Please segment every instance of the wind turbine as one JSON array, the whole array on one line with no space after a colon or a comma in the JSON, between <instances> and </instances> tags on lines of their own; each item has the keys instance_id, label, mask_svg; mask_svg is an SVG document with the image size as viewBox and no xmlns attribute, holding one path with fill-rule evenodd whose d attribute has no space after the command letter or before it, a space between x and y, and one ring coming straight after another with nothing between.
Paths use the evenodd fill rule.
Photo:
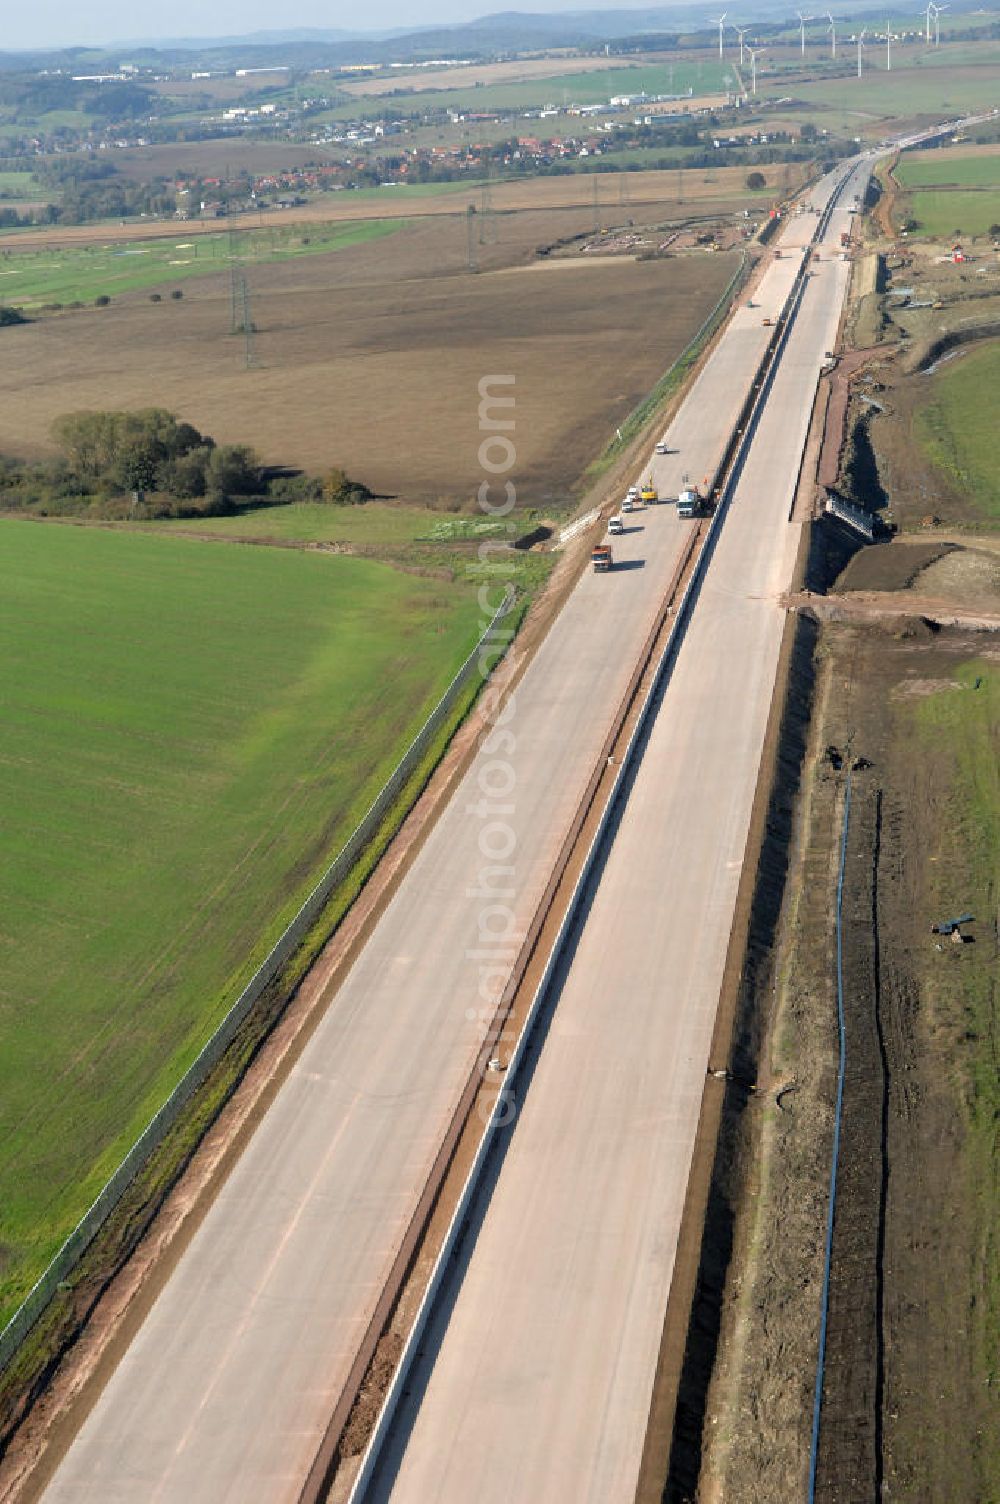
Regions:
<instances>
[{"instance_id":1,"label":"wind turbine","mask_svg":"<svg viewBox=\"0 0 1000 1504\"><path fill-rule=\"evenodd\" d=\"M891 46L892 36L890 22L887 17L886 30L887 62L887 71L891 71Z\"/></svg>"},{"instance_id":2,"label":"wind turbine","mask_svg":"<svg viewBox=\"0 0 1000 1504\"><path fill-rule=\"evenodd\" d=\"M831 40L831 55L832 59L836 60L836 35L834 18L831 13L827 13L828 19L830 24L828 29Z\"/></svg>"},{"instance_id":3,"label":"wind turbine","mask_svg":"<svg viewBox=\"0 0 1000 1504\"><path fill-rule=\"evenodd\" d=\"M800 29L801 53L804 58L805 52L805 27L806 21L811 20L813 17L806 17L800 12L796 12L799 21Z\"/></svg>"},{"instance_id":4,"label":"wind turbine","mask_svg":"<svg viewBox=\"0 0 1000 1504\"><path fill-rule=\"evenodd\" d=\"M934 9L934 0L928 0L925 16L925 43L930 46L931 38L931 20Z\"/></svg>"},{"instance_id":5,"label":"wind turbine","mask_svg":"<svg viewBox=\"0 0 1000 1504\"><path fill-rule=\"evenodd\" d=\"M740 27L733 23L729 23L738 36L740 45L740 65L744 66L744 60L745 46L744 39L750 29L749 27Z\"/></svg>"},{"instance_id":6,"label":"wind turbine","mask_svg":"<svg viewBox=\"0 0 1000 1504\"><path fill-rule=\"evenodd\" d=\"M747 45L746 51L749 55L751 61L752 81L752 93L755 97L757 92L756 81L756 60L759 53L765 49L759 47L755 49Z\"/></svg>"},{"instance_id":7,"label":"wind turbine","mask_svg":"<svg viewBox=\"0 0 1000 1504\"><path fill-rule=\"evenodd\" d=\"M934 8L935 36L935 46L939 46L940 42L940 31L939 22L940 14L951 7L948 5L939 6L935 3Z\"/></svg>"},{"instance_id":8,"label":"wind turbine","mask_svg":"<svg viewBox=\"0 0 1000 1504\"><path fill-rule=\"evenodd\" d=\"M717 24L719 29L719 52L720 60L723 56L723 44L724 24L728 13L723 13L717 18L707 18L712 25Z\"/></svg>"},{"instance_id":9,"label":"wind turbine","mask_svg":"<svg viewBox=\"0 0 1000 1504\"><path fill-rule=\"evenodd\" d=\"M867 29L864 27L858 35L857 40L858 55L857 56L857 72L859 79L862 74L862 58L863 42Z\"/></svg>"}]
</instances>

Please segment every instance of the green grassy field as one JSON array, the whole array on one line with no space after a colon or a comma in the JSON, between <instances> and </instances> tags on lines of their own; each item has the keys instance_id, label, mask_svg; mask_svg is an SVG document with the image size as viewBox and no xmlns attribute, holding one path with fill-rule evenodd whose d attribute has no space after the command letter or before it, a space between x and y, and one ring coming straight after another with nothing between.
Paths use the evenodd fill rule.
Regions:
<instances>
[{"instance_id":1,"label":"green grassy field","mask_svg":"<svg viewBox=\"0 0 1000 1504\"><path fill-rule=\"evenodd\" d=\"M185 237L183 224L178 224L176 237L168 241L117 242L109 245L34 251L18 250L16 236L0 243L0 302L31 309L46 303L88 302L100 295L112 296L162 287L226 270L231 264L229 237L225 232ZM238 259L246 265L272 263L300 256L323 254L354 246L395 233L405 222L400 219L289 226L279 225L235 233L234 238Z\"/></svg>"},{"instance_id":2,"label":"green grassy field","mask_svg":"<svg viewBox=\"0 0 1000 1504\"><path fill-rule=\"evenodd\" d=\"M644 92L650 94L686 94L690 88L697 95L724 92L724 78L733 79L732 68L723 61L716 60L668 64L654 64L561 75L517 82L435 91L429 90L382 96L360 95L318 118L379 118L388 108L409 113L451 109L488 113L495 110L538 108L568 104L580 105L605 103L613 96Z\"/></svg>"},{"instance_id":3,"label":"green grassy field","mask_svg":"<svg viewBox=\"0 0 1000 1504\"><path fill-rule=\"evenodd\" d=\"M26 202L31 201L44 201L47 197L46 193L31 172L0 171L0 201L6 199Z\"/></svg>"},{"instance_id":4,"label":"green grassy field","mask_svg":"<svg viewBox=\"0 0 1000 1504\"><path fill-rule=\"evenodd\" d=\"M894 173L897 180L905 188L947 187L1000 188L1000 153L964 155L952 151L943 150L911 156L904 153Z\"/></svg>"},{"instance_id":5,"label":"green grassy field","mask_svg":"<svg viewBox=\"0 0 1000 1504\"><path fill-rule=\"evenodd\" d=\"M338 848L477 637L475 589L405 574L373 562L276 548L244 548L142 533L0 520L0 621L5 667L0 820L5 835L0 896L0 1322L13 1308L208 1034L333 851Z\"/></svg>"},{"instance_id":6,"label":"green grassy field","mask_svg":"<svg viewBox=\"0 0 1000 1504\"><path fill-rule=\"evenodd\" d=\"M842 110L847 118L859 120L910 119L926 115L946 117L950 114L992 107L997 99L996 70L990 66L949 70L922 66L894 67L891 74L886 73L884 53L876 44L863 53L863 75L813 83L788 85L788 92L804 102Z\"/></svg>"},{"instance_id":7,"label":"green grassy field","mask_svg":"<svg viewBox=\"0 0 1000 1504\"><path fill-rule=\"evenodd\" d=\"M930 377L930 391L925 405L917 411L914 427L917 439L930 458L967 496L992 523L1000 519L1000 474L996 462L996 434L1000 419L1000 342L994 341L980 348L974 348Z\"/></svg>"},{"instance_id":8,"label":"green grassy field","mask_svg":"<svg viewBox=\"0 0 1000 1504\"><path fill-rule=\"evenodd\" d=\"M909 213L917 223L916 234L946 241L957 237L989 234L991 226L1000 222L1000 193L971 190L944 190L926 189L907 193L905 202Z\"/></svg>"},{"instance_id":9,"label":"green grassy field","mask_svg":"<svg viewBox=\"0 0 1000 1504\"><path fill-rule=\"evenodd\" d=\"M363 545L403 544L421 540L439 542L479 536L484 528L504 534L503 524L491 524L485 519L452 517L420 507L388 505L372 502L362 506L332 506L321 503L305 503L249 509L237 515L158 522L150 526L156 531L181 529L229 539L271 539L282 542L339 542Z\"/></svg>"},{"instance_id":10,"label":"green grassy field","mask_svg":"<svg viewBox=\"0 0 1000 1504\"><path fill-rule=\"evenodd\" d=\"M88 130L96 123L97 117L82 111L66 109L49 111L38 115L22 114L13 119L10 114L0 122L0 138L23 136L27 130L45 133L62 128L78 131Z\"/></svg>"},{"instance_id":11,"label":"green grassy field","mask_svg":"<svg viewBox=\"0 0 1000 1504\"><path fill-rule=\"evenodd\" d=\"M994 39L978 39L970 41L956 41L936 47L925 49L921 61L922 66L945 68L971 65L980 66L991 63L995 68L1000 62L1000 42Z\"/></svg>"},{"instance_id":12,"label":"green grassy field","mask_svg":"<svg viewBox=\"0 0 1000 1504\"><path fill-rule=\"evenodd\" d=\"M319 544L344 545L356 553L405 568L435 574L458 583L478 582L487 577L512 584L530 594L545 581L555 561L555 555L515 550L501 557L491 551L485 565L479 559L477 546L486 539L508 540L505 524L479 516L460 516L415 506L396 506L372 502L362 506L332 506L319 503L298 503L282 506L251 508L234 516L165 520L139 526L154 533L182 532L227 541L272 542L288 546ZM518 514L518 530L529 531L539 519L533 511Z\"/></svg>"}]
</instances>

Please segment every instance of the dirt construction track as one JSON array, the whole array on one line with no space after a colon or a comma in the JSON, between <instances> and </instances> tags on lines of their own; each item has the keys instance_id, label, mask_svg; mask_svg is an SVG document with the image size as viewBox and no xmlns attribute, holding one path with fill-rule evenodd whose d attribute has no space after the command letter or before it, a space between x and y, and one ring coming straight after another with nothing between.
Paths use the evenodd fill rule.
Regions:
<instances>
[{"instance_id":1,"label":"dirt construction track","mask_svg":"<svg viewBox=\"0 0 1000 1504\"><path fill-rule=\"evenodd\" d=\"M843 904L847 1064L817 1487L819 1504L847 1504L884 1497L934 1504L976 1504L995 1496L997 1430L981 1335L987 1322L993 1187L970 1121L972 1061L994 1010L997 968L996 889L965 865L976 834L964 828L952 755L941 739L915 739L921 705L936 696L972 696L974 681L957 677L963 665L999 661L994 635L933 630L914 617L877 625L831 623L822 628L814 689L816 717L804 764L799 836L791 869L777 970L777 1012L772 1014L770 985L758 1000L772 1027L747 1125L762 1143L761 1162L746 1179L715 1375L705 1411L703 1496L759 1504L802 1496L807 1471L837 1052L832 923L846 761L865 760L855 774ZM930 922L967 907L982 917L968 945L936 941ZM985 1014L970 1011L979 995Z\"/></svg>"}]
</instances>

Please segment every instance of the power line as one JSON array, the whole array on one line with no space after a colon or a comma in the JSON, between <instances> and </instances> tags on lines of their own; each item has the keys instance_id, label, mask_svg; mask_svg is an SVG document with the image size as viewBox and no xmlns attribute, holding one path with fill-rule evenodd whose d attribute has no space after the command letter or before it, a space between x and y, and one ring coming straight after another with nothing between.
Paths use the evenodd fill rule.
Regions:
<instances>
[{"instance_id":1,"label":"power line","mask_svg":"<svg viewBox=\"0 0 1000 1504\"><path fill-rule=\"evenodd\" d=\"M496 216L492 200L492 160L490 154L486 153L483 158L485 176L481 190L481 217L479 227L479 244L495 244L498 238Z\"/></svg>"},{"instance_id":2,"label":"power line","mask_svg":"<svg viewBox=\"0 0 1000 1504\"><path fill-rule=\"evenodd\" d=\"M237 334L240 329L240 317L241 303L240 284L243 276L237 263L233 261L230 267L230 334Z\"/></svg>"},{"instance_id":3,"label":"power line","mask_svg":"<svg viewBox=\"0 0 1000 1504\"><path fill-rule=\"evenodd\" d=\"M250 293L246 278L242 275L242 314L243 330L245 341L245 368L249 369L253 366L255 357L255 328L251 314Z\"/></svg>"},{"instance_id":4,"label":"power line","mask_svg":"<svg viewBox=\"0 0 1000 1504\"><path fill-rule=\"evenodd\" d=\"M475 205L470 203L467 207L466 213L467 231L467 259L469 272L474 274L477 270L476 243L476 237L474 220L476 213Z\"/></svg>"}]
</instances>

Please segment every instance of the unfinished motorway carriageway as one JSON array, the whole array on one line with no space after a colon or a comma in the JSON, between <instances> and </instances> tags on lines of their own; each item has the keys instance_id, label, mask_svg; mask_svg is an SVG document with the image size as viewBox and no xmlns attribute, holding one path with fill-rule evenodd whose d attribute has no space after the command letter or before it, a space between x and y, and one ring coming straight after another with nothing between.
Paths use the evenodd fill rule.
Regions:
<instances>
[{"instance_id":1,"label":"unfinished motorway carriageway","mask_svg":"<svg viewBox=\"0 0 1000 1504\"><path fill-rule=\"evenodd\" d=\"M669 453L650 460L660 495L677 495L685 475L717 477L754 391L759 404L702 567L700 586L576 944L556 976L557 1000L517 1124L486 1177L458 1271L437 1308L413 1386L380 1452L371 1497L410 1500L632 1499L674 1253L782 627L778 598L788 585L799 530L787 520L819 368L835 336L850 267L835 254L846 211L829 213L816 262L810 245L834 196L864 191L867 160L819 181L802 212L790 216L752 299L734 313L669 428ZM487 738L255 1132L46 1485L48 1504L280 1504L300 1500L334 1414L342 1404L445 1135L481 1052L483 934L483 806L498 752ZM526 934L694 524L663 506L640 512L615 546L620 567L605 577L584 572L517 687L504 727L510 930ZM494 983L512 967L516 947L507 942L489 952Z\"/></svg>"},{"instance_id":2,"label":"unfinished motorway carriageway","mask_svg":"<svg viewBox=\"0 0 1000 1504\"><path fill-rule=\"evenodd\" d=\"M456 1259L421 1344L422 1349L364 1497L396 1503L522 1500L631 1501L635 1498L657 1362L737 893L784 625L780 596L790 583L800 529L789 520L820 367L836 335L850 268L834 251L846 213L834 211L822 232L742 458L738 461L700 587L592 890L585 895L585 919L555 973L547 1020L523 1063L528 1080L514 1128L499 1134ZM820 221L811 213L792 220L781 242L783 254L810 240ZM853 183L863 188L868 166L854 170Z\"/></svg>"}]
</instances>

